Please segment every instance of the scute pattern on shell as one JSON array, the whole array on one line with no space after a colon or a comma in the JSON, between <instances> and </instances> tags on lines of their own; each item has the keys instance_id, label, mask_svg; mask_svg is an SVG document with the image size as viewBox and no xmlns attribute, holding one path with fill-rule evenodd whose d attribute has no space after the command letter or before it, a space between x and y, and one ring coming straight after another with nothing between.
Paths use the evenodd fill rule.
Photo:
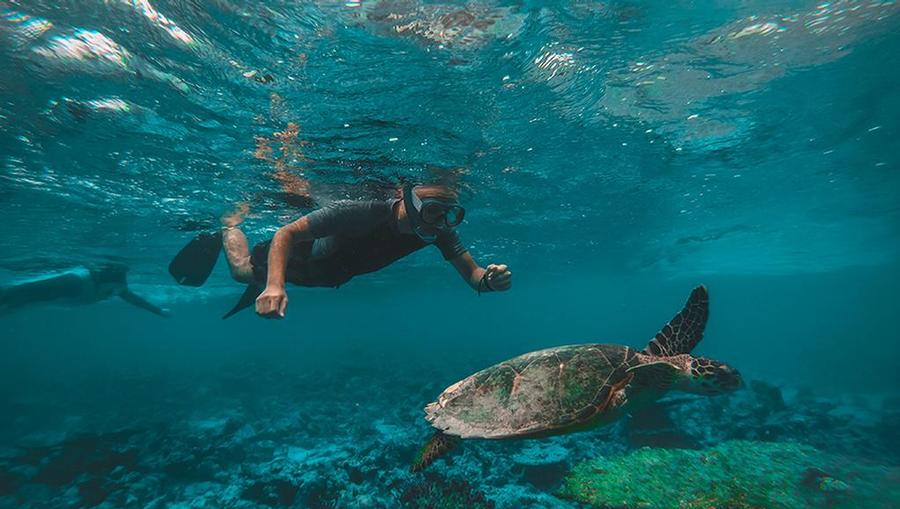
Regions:
<instances>
[{"instance_id":1,"label":"scute pattern on shell","mask_svg":"<svg viewBox=\"0 0 900 509\"><path fill-rule=\"evenodd\" d=\"M447 433L465 438L503 438L544 433L586 423L603 412L609 399L611 386L625 378L627 369L638 363L634 350L624 346L604 344L586 344L553 348L525 354L485 369L447 388L436 401L426 407L426 418L434 427Z\"/></svg>"}]
</instances>

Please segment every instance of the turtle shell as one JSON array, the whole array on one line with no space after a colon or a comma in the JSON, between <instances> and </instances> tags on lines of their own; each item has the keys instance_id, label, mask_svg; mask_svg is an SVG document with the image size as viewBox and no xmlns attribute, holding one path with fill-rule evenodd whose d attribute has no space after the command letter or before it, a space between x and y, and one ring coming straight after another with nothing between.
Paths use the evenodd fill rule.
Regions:
<instances>
[{"instance_id":1,"label":"turtle shell","mask_svg":"<svg viewBox=\"0 0 900 509\"><path fill-rule=\"evenodd\" d=\"M504 438L557 432L586 423L599 416L606 410L613 386L626 379L626 369L638 363L635 352L626 346L605 344L586 344L558 347L524 354L478 372L450 386L432 403L426 406L426 418L433 426L446 433L466 438Z\"/></svg>"}]
</instances>

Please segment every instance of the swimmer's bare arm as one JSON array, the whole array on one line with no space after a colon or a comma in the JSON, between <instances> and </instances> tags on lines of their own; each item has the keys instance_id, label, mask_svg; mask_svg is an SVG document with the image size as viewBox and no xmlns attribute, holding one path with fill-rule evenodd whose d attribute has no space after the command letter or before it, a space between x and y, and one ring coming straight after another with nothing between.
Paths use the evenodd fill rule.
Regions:
<instances>
[{"instance_id":1,"label":"swimmer's bare arm","mask_svg":"<svg viewBox=\"0 0 900 509\"><path fill-rule=\"evenodd\" d=\"M510 289L512 284L511 277L512 273L505 264L490 264L485 268L480 267L467 251L465 253L450 260L450 262L456 269L463 279L475 290L479 290L479 285L481 285L480 291L504 291ZM482 279L487 271L489 275L485 283L482 283Z\"/></svg>"},{"instance_id":2,"label":"swimmer's bare arm","mask_svg":"<svg viewBox=\"0 0 900 509\"><path fill-rule=\"evenodd\" d=\"M160 308L147 301L141 297L133 293L130 290L126 289L119 294L119 295L125 302L163 317L168 317L169 315L168 311Z\"/></svg>"},{"instance_id":3,"label":"swimmer's bare arm","mask_svg":"<svg viewBox=\"0 0 900 509\"><path fill-rule=\"evenodd\" d=\"M273 237L268 255L268 272L266 289L256 298L256 313L264 317L271 318L284 318L288 300L285 290L285 276L287 261L290 256L292 245L297 241L314 239L309 230L309 226L306 216L301 218L279 229Z\"/></svg>"}]
</instances>

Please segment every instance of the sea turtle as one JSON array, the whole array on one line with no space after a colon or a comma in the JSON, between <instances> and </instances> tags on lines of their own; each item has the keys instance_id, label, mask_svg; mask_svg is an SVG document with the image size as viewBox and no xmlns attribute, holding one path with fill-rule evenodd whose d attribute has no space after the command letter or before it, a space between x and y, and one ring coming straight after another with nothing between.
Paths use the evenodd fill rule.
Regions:
<instances>
[{"instance_id":1,"label":"sea turtle","mask_svg":"<svg viewBox=\"0 0 900 509\"><path fill-rule=\"evenodd\" d=\"M539 437L584 430L611 422L625 413L656 400L670 388L700 394L716 394L734 390L743 385L738 371L718 361L688 355L701 339L708 316L708 292L704 286L698 286L692 292L683 309L640 351L618 344L585 344L555 347L525 354L484 369L448 387L436 400L425 407L426 418L437 430L424 447L412 467L413 472L420 471L456 445L460 438L502 439Z\"/></svg>"}]
</instances>

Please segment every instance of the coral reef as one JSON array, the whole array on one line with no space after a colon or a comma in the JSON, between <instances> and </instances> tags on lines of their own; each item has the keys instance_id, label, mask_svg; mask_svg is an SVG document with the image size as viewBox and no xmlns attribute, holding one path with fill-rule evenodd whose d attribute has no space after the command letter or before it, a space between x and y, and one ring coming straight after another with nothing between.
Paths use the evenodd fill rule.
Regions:
<instances>
[{"instance_id":1,"label":"coral reef","mask_svg":"<svg viewBox=\"0 0 900 509\"><path fill-rule=\"evenodd\" d=\"M730 440L797 441L831 452L854 456L880 458L883 463L900 465L900 425L900 402L895 398L869 399L862 397L821 398L805 390L785 389L763 381L753 380L748 384L749 388L724 397L704 398L674 394L659 404L635 414L626 424L625 439L633 449L643 446L689 448L709 447Z\"/></svg>"},{"instance_id":2,"label":"coral reef","mask_svg":"<svg viewBox=\"0 0 900 509\"><path fill-rule=\"evenodd\" d=\"M706 398L674 395L647 411L592 431L531 440L509 441L463 441L458 449L433 465L423 474L410 473L409 466L432 431L422 417L421 406L443 388L434 380L451 379L459 373L442 373L432 366L398 380L394 365L375 366L368 360L360 365L301 372L269 362L259 366L246 364L205 377L133 378L108 390L77 388L79 397L64 402L55 386L42 400L37 392L13 402L19 410L0 430L0 509L57 507L269 509L283 507L324 508L422 508L477 507L554 509L577 507L576 502L553 495L571 489L572 469L594 475L583 463L603 456L610 465L651 454L693 461L726 442L734 455L742 449L729 440L776 441L787 459L851 456L886 465L900 465L900 399L818 396L759 382L728 397ZM858 476L818 458L801 471L801 482L824 500L836 500L871 488L860 480L876 471L857 461ZM758 466L763 462L748 449L740 461ZM752 493L761 487L751 478L740 484ZM664 449L651 451L639 449L647 444ZM653 486L632 484L636 492ZM673 451L674 446L693 450Z\"/></svg>"},{"instance_id":3,"label":"coral reef","mask_svg":"<svg viewBox=\"0 0 900 509\"><path fill-rule=\"evenodd\" d=\"M400 500L404 509L491 509L495 508L495 503L485 497L484 493L476 490L467 482L459 480L446 480L440 476L429 474L424 479L409 486L401 495Z\"/></svg>"},{"instance_id":4,"label":"coral reef","mask_svg":"<svg viewBox=\"0 0 900 509\"><path fill-rule=\"evenodd\" d=\"M824 453L810 446L787 442L778 443L734 440L705 450L665 449L643 448L623 456L596 459L578 464L567 477L558 495L602 508L711 509L723 508L742 509L762 508L773 509L794 509L827 507L838 509L886 509L900 506L900 469L859 463L835 455Z\"/></svg>"}]
</instances>

